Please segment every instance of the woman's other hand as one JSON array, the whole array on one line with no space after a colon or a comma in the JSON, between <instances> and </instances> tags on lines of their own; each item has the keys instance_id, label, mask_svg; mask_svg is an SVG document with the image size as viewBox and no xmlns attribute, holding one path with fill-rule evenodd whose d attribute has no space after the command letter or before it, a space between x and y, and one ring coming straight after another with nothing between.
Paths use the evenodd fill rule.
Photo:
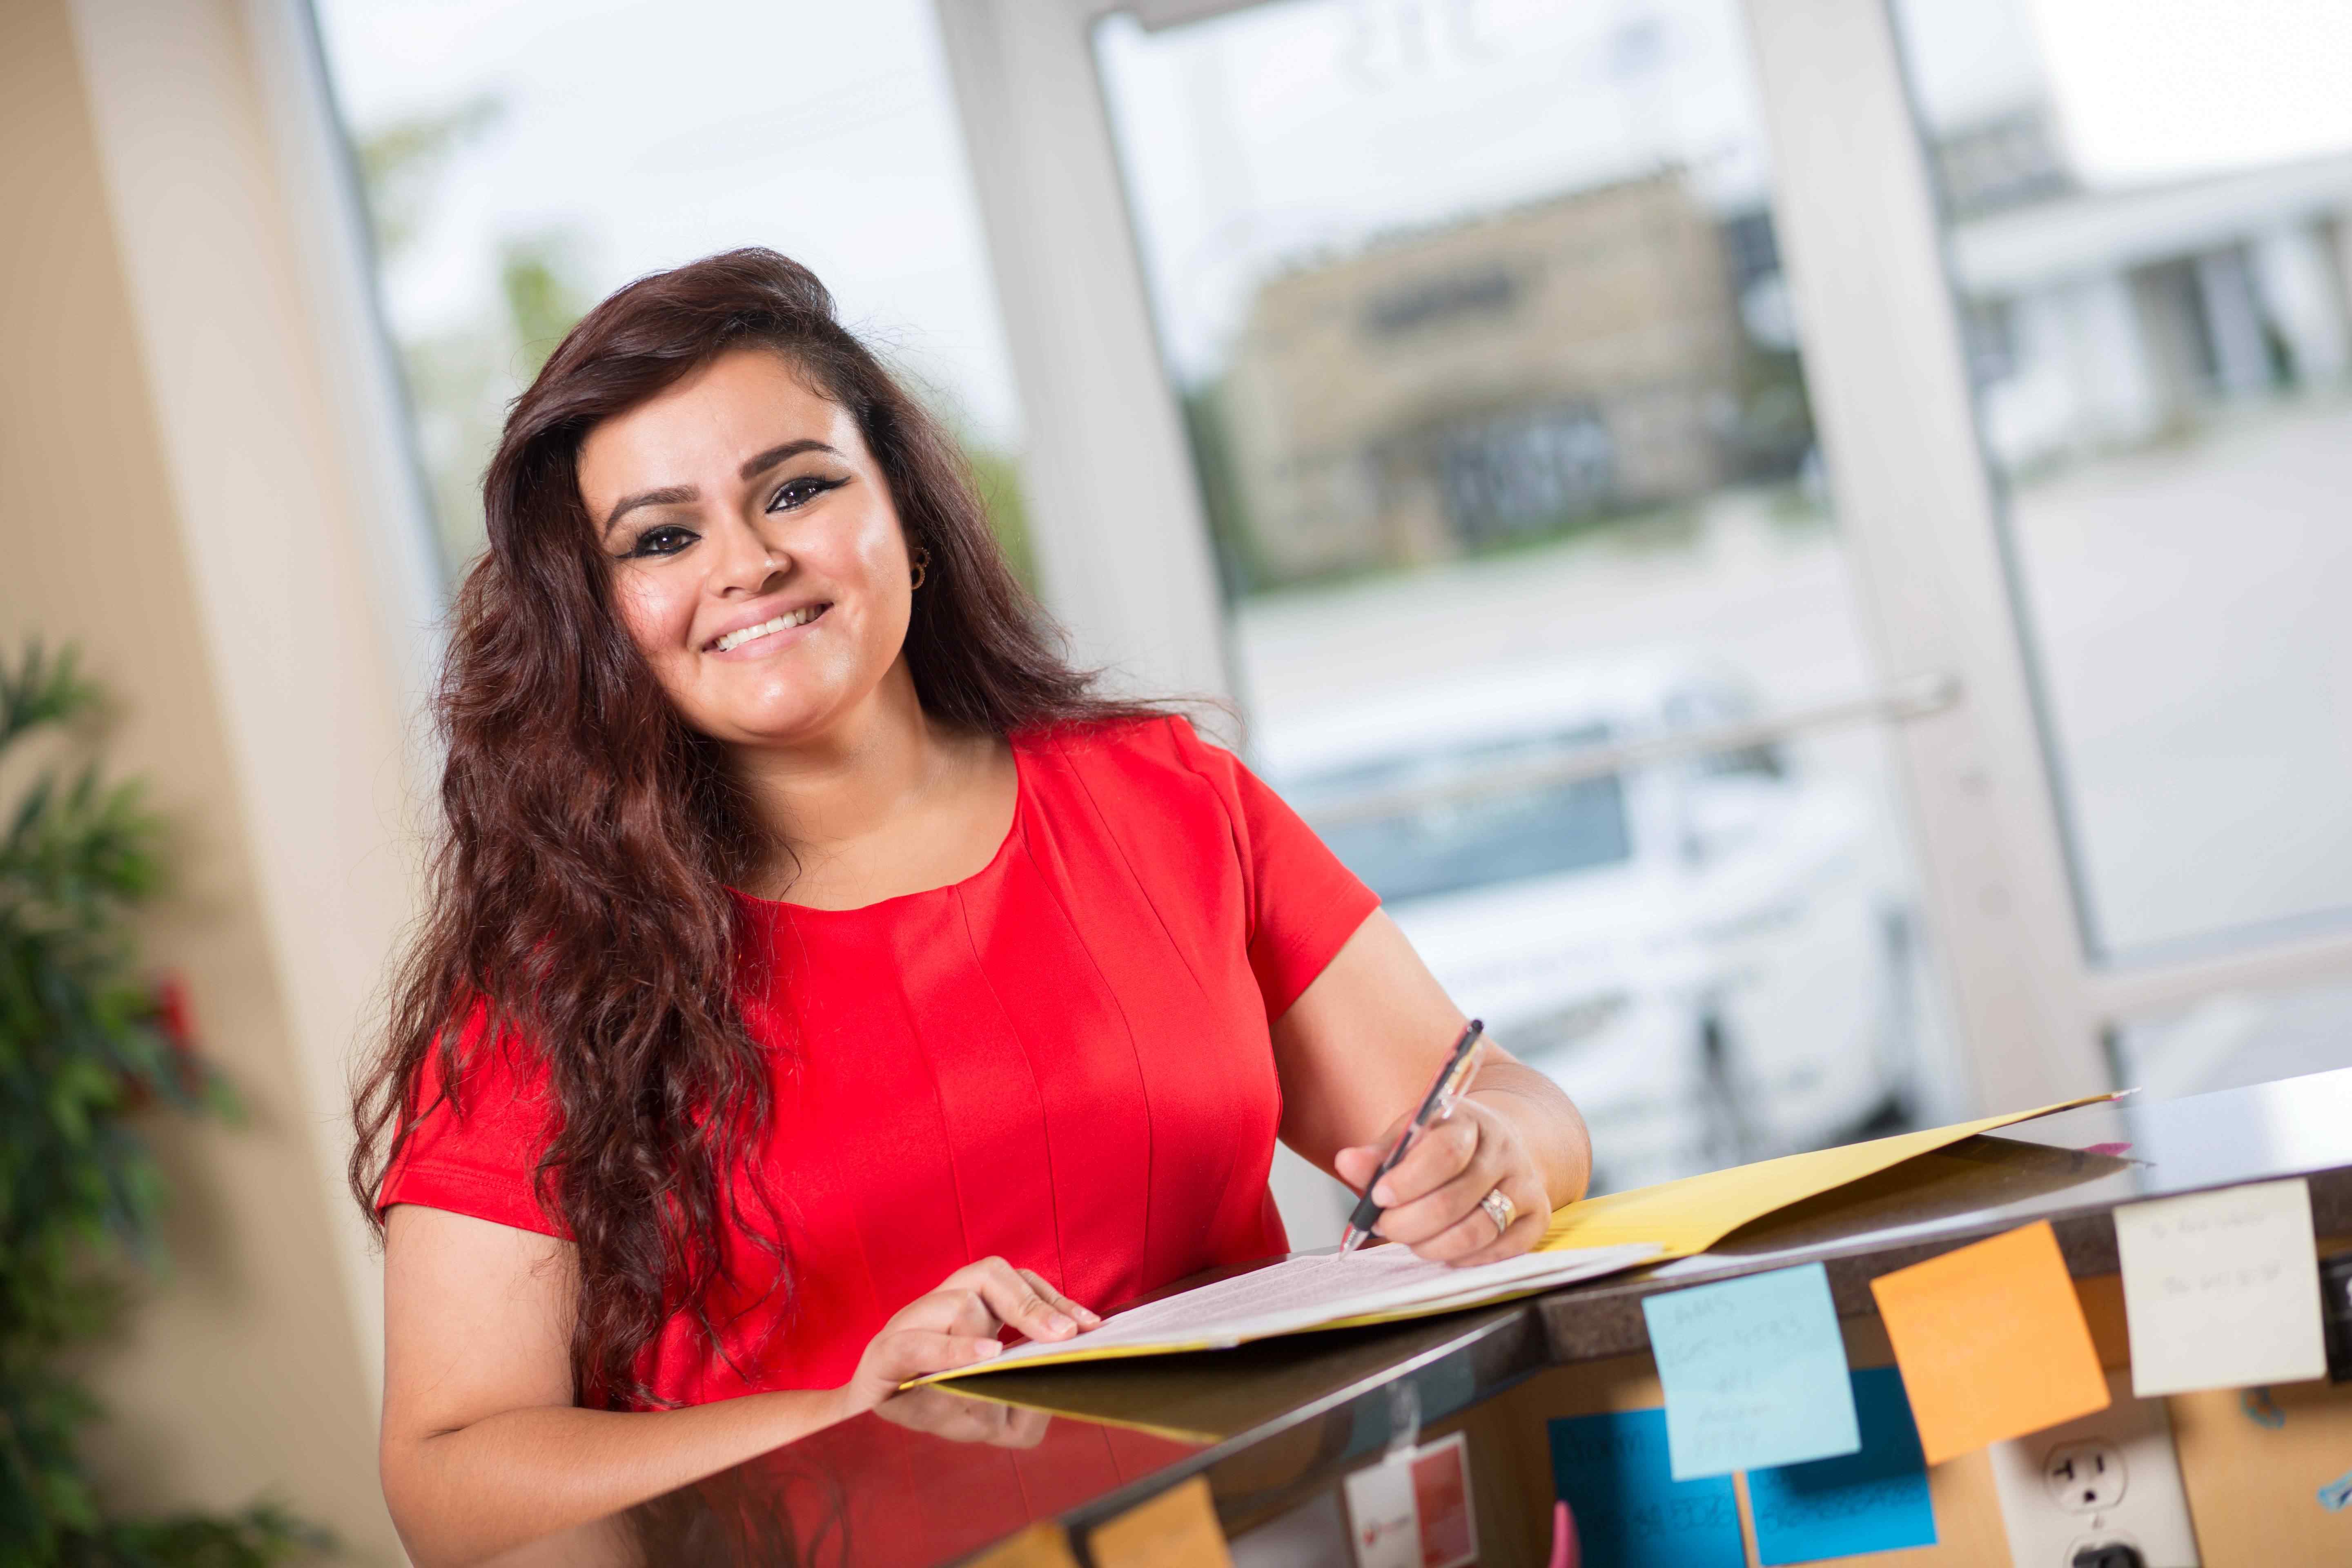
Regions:
<instances>
[{"instance_id":1,"label":"woman's other hand","mask_svg":"<svg viewBox=\"0 0 2352 1568\"><path fill-rule=\"evenodd\" d=\"M1496 1261L1528 1252L1544 1233L1552 1211L1541 1173L1513 1121L1473 1095L1460 1099L1448 1118L1427 1128L1394 1168L1381 1179L1372 1197L1385 1212L1374 1229L1382 1237L1408 1246L1418 1257L1463 1267ZM1340 1177L1360 1194L1409 1119L1401 1115L1374 1143L1339 1150L1333 1162ZM1481 1200L1499 1189L1514 1212L1508 1227L1499 1226Z\"/></svg>"},{"instance_id":2,"label":"woman's other hand","mask_svg":"<svg viewBox=\"0 0 2352 1568\"><path fill-rule=\"evenodd\" d=\"M1066 1340L1102 1321L1096 1314L1064 1297L1034 1271L1015 1268L1002 1258L991 1257L954 1271L936 1289L896 1313L868 1344L853 1376L840 1392L850 1413L873 1408L892 1396L905 1381L974 1364L1002 1352L999 1335L1009 1327L1039 1342Z\"/></svg>"}]
</instances>

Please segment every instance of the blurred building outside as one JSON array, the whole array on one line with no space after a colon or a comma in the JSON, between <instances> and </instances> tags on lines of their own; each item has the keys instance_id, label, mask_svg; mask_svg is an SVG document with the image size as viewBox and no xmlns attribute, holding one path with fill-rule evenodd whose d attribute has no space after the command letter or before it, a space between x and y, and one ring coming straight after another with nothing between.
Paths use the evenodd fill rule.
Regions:
<instances>
[{"instance_id":1,"label":"blurred building outside","mask_svg":"<svg viewBox=\"0 0 2352 1568\"><path fill-rule=\"evenodd\" d=\"M1570 866L1558 854L1588 826L1595 796L1480 795L1484 766L1703 728L1706 715L1799 708L1868 687L1769 205L1721 168L1743 154L1665 142L1650 167L1358 230L1237 216L1200 229L1197 253L1169 252L1155 207L1167 154L1129 151L1141 224L1225 582L1256 753L1391 905L1453 990L1588 1103L1617 1185L1878 1131L1952 1104L1948 1041L1921 952L1883 754L1868 735L1806 735L1743 783L1744 831L1707 846L1628 803L1671 798L1705 816L1725 770L1684 763L1603 775L1626 822L1621 852ZM2101 818L2138 825L2128 797L2148 793L2150 742L2113 719L2147 706L2121 661L2076 657L2084 639L2163 637L2137 610L2167 592L2146 553L2038 550L2035 542L2154 523L2167 538L2202 508L2276 520L2305 514L2291 496L2352 488L2352 155L2116 185L2085 183L2064 155L2055 101L2029 90L1983 115L1928 121L1922 143L1947 216L1948 266L1987 449L2034 567L2028 587L2068 710L2089 715L2066 762ZM1205 123L1201 103L1263 103L1236 23L1222 61L1204 25L1106 45L1113 91L1149 103L1148 77L1128 60L1159 50L1183 82L1205 166L1244 192L1275 183L1254 125ZM1651 126L1676 121L1675 58L1706 51L1706 8L1684 5L1593 28L1591 50ZM2111 940L2295 897L2278 876L2233 894L2212 868L2127 883ZM1196 277L1244 277L1223 344L1201 353ZM2240 687L2271 651L2246 642L2169 713ZM1563 692L1622 683L1629 660L1654 672L1646 699L1579 709ZM2301 1056L2273 1041L2269 1061L2337 1065L2304 1006ZM1343 46L1358 59L1383 47L1368 12ZM2196 802L2209 818L2243 816L2218 793ZM1368 821L1348 793L1399 804ZM1493 40L1463 70L1496 72ZM1489 715L1474 737L1444 716Z\"/></svg>"},{"instance_id":2,"label":"blurred building outside","mask_svg":"<svg viewBox=\"0 0 2352 1568\"><path fill-rule=\"evenodd\" d=\"M1597 516L1686 501L1734 480L1792 473L1809 445L1792 357L1743 335L1737 310L1743 286L1770 276L1769 222L1759 212L1718 224L1674 170L1423 232L1381 237L1352 258L1297 268L1262 286L1252 303L1220 395L1246 511L1239 526L1253 582L1271 585L1383 565L1420 564L1484 546L1550 534ZM1744 251L1727 242L1732 231L1755 241Z\"/></svg>"}]
</instances>

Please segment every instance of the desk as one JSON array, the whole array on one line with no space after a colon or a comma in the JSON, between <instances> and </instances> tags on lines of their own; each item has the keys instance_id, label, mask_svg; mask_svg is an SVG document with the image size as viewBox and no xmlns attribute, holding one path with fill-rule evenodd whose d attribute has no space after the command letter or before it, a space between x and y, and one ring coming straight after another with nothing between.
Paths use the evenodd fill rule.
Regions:
<instances>
[{"instance_id":1,"label":"desk","mask_svg":"<svg viewBox=\"0 0 2352 1568\"><path fill-rule=\"evenodd\" d=\"M1344 1476L1381 1454L1401 1423L1417 1423L1423 1437L1469 1432L1484 1564L1502 1568L1544 1562L1550 1496L1545 1418L1660 1405L1640 1301L1654 1291L1816 1259L1825 1264L1853 1366L1891 1362L1867 1282L1876 1276L2037 1219L2052 1222L2106 1366L2128 1364L2112 1211L2118 1204L2292 1175L2308 1177L2321 1252L2352 1251L2352 1068L2339 1072L2172 1101L2102 1103L1969 1140L1749 1226L1710 1252L1646 1271L1501 1306L1393 1326L1296 1336L1220 1352L991 1374L937 1395L936 1417L1011 1431L1025 1447L958 1441L866 1415L609 1523L651 1562L909 1564L958 1561L1043 1518L1060 1521L1084 1560L1089 1530L1192 1477L1204 1474L1239 1563L1319 1562L1333 1547L1313 1529ZM2352 1468L2352 1387L2309 1383L2273 1391L2287 1421L2274 1429L2248 1419L2234 1391L2175 1396L2168 1402L2183 1476L2207 1566L2352 1562L2352 1513L2321 1510L2294 1462ZM1986 1457L1978 1452L1931 1471L1939 1544L1899 1554L1904 1568L2005 1568L2010 1560Z\"/></svg>"}]
</instances>

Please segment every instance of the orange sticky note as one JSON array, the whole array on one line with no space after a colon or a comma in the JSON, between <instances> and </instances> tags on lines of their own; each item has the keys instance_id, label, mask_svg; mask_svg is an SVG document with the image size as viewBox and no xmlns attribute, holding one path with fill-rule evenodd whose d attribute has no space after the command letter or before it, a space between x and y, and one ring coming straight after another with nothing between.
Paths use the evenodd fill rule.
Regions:
<instances>
[{"instance_id":1,"label":"orange sticky note","mask_svg":"<svg viewBox=\"0 0 2352 1568\"><path fill-rule=\"evenodd\" d=\"M971 1561L967 1568L1078 1568L1063 1527L1054 1521L1042 1521L1031 1525Z\"/></svg>"},{"instance_id":2,"label":"orange sticky note","mask_svg":"<svg viewBox=\"0 0 2352 1568\"><path fill-rule=\"evenodd\" d=\"M1093 1531L1087 1541L1097 1568L1232 1568L1232 1561L1205 1478L1197 1476Z\"/></svg>"},{"instance_id":3,"label":"orange sticky note","mask_svg":"<svg viewBox=\"0 0 2352 1568\"><path fill-rule=\"evenodd\" d=\"M2050 1226L2042 1221L1872 1280L1928 1464L2105 1408L2110 1395L2081 1307Z\"/></svg>"}]
</instances>

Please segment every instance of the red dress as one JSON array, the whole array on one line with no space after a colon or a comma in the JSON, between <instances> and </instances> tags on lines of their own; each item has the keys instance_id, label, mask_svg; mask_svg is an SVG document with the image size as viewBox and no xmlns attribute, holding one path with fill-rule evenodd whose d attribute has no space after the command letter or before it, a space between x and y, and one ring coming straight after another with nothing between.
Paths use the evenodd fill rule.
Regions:
<instances>
[{"instance_id":1,"label":"red dress","mask_svg":"<svg viewBox=\"0 0 2352 1568\"><path fill-rule=\"evenodd\" d=\"M718 1356L688 1317L673 1318L648 1351L642 1375L659 1396L692 1404L761 1390L838 1386L885 1320L962 1265L994 1253L1037 1271L1078 1301L1104 1310L1203 1268L1284 1252L1287 1243L1266 1186L1282 1104L1268 1029L1376 907L1376 899L1265 784L1178 718L1013 739L1019 789L1013 826L990 864L967 880L848 910L818 910L739 896L748 950L742 1014L774 1066L775 1105L761 1161L783 1228L790 1287L779 1289L772 1254L730 1226L720 1239L731 1280L709 1305L727 1352ZM544 1073L515 1050L482 1050L477 1028L462 1042L460 1091L423 1116L385 1179L378 1204L415 1203L558 1236L533 1194L530 1173L550 1131Z\"/></svg>"}]
</instances>

